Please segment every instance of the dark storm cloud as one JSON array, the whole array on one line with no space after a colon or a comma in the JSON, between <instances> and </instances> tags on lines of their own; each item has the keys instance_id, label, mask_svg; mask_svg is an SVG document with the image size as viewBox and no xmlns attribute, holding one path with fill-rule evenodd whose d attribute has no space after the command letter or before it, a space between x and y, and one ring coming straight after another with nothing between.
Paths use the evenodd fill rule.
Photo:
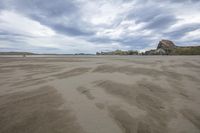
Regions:
<instances>
[{"instance_id":1,"label":"dark storm cloud","mask_svg":"<svg viewBox=\"0 0 200 133\"><path fill-rule=\"evenodd\" d=\"M135 8L128 13L127 18L128 19L130 20L133 19L138 23L143 22L147 22L163 13L165 14L167 13L163 11L163 9L158 7L152 8L152 5L145 5L141 7L135 9Z\"/></svg>"},{"instance_id":2,"label":"dark storm cloud","mask_svg":"<svg viewBox=\"0 0 200 133\"><path fill-rule=\"evenodd\" d=\"M74 1L62 0L58 0L54 1L50 0L16 0L12 0L7 4L11 4L12 8L16 9L17 10L28 14L31 15L41 16L46 18L51 17L58 17L64 15L69 15L75 13L78 9L78 8L75 3L72 2Z\"/></svg>"},{"instance_id":3,"label":"dark storm cloud","mask_svg":"<svg viewBox=\"0 0 200 133\"><path fill-rule=\"evenodd\" d=\"M194 31L198 29L200 29L200 23L195 23L191 24L186 24L181 26L174 29L172 30L174 31L171 31L164 33L164 35L172 39L175 39L183 37L183 36L189 32Z\"/></svg>"},{"instance_id":4,"label":"dark storm cloud","mask_svg":"<svg viewBox=\"0 0 200 133\"><path fill-rule=\"evenodd\" d=\"M83 28L83 30L79 28L67 26L62 25L59 24L55 25L54 25L51 27L57 31L62 32L60 33L65 33L72 36L83 36L92 35L95 33L93 32L84 30Z\"/></svg>"},{"instance_id":5,"label":"dark storm cloud","mask_svg":"<svg viewBox=\"0 0 200 133\"><path fill-rule=\"evenodd\" d=\"M30 18L40 22L40 23L49 27L60 33L68 35L77 36L84 36L91 35L93 31L89 31L82 27L85 22L82 21L81 15L79 9L79 4L72 1L66 0L58 0L54 1L48 0L12 0L6 3L8 7L8 8L15 9L16 11L21 13L25 15Z\"/></svg>"},{"instance_id":6,"label":"dark storm cloud","mask_svg":"<svg viewBox=\"0 0 200 133\"><path fill-rule=\"evenodd\" d=\"M165 28L168 28L170 25L175 24L177 20L174 16L168 15L161 15L159 16L158 16L152 19L153 20L149 22L145 28L150 29L162 30L161 31Z\"/></svg>"},{"instance_id":7,"label":"dark storm cloud","mask_svg":"<svg viewBox=\"0 0 200 133\"><path fill-rule=\"evenodd\" d=\"M6 5L5 2L6 4L5 0L0 0L0 12L4 9L6 9Z\"/></svg>"},{"instance_id":8,"label":"dark storm cloud","mask_svg":"<svg viewBox=\"0 0 200 133\"><path fill-rule=\"evenodd\" d=\"M160 7L156 7L152 8L152 5L145 5L140 8L134 10L134 8L127 17L128 20L135 20L137 24L138 23L146 23L146 26L144 28L148 29L159 30L163 30L163 28L167 28L176 23L177 21L177 19L175 15L174 15L166 9L164 9Z\"/></svg>"}]
</instances>

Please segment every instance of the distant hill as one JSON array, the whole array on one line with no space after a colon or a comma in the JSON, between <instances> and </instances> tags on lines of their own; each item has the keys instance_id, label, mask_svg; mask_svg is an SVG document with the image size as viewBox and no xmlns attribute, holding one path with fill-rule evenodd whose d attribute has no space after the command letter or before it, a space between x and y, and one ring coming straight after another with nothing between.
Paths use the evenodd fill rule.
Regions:
<instances>
[{"instance_id":1,"label":"distant hill","mask_svg":"<svg viewBox=\"0 0 200 133\"><path fill-rule=\"evenodd\" d=\"M0 55L95 55L93 54L83 53L69 54L60 54L50 53L42 54L27 52L0 52Z\"/></svg>"},{"instance_id":2,"label":"distant hill","mask_svg":"<svg viewBox=\"0 0 200 133\"><path fill-rule=\"evenodd\" d=\"M127 51L117 50L113 51L107 52L97 52L96 55L137 55L140 53L137 51L131 50Z\"/></svg>"},{"instance_id":3,"label":"distant hill","mask_svg":"<svg viewBox=\"0 0 200 133\"><path fill-rule=\"evenodd\" d=\"M200 46L176 46L172 41L168 40L161 40L158 44L157 49L150 50L145 52L145 55L200 55Z\"/></svg>"},{"instance_id":4,"label":"distant hill","mask_svg":"<svg viewBox=\"0 0 200 133\"><path fill-rule=\"evenodd\" d=\"M35 53L27 52L0 52L0 55L37 55Z\"/></svg>"}]
</instances>

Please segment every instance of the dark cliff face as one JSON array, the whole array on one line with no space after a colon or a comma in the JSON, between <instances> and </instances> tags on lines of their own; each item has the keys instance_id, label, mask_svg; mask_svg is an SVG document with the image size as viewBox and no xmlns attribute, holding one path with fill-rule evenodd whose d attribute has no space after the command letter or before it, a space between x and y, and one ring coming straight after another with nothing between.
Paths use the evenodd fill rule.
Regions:
<instances>
[{"instance_id":1,"label":"dark cliff face","mask_svg":"<svg viewBox=\"0 0 200 133\"><path fill-rule=\"evenodd\" d=\"M176 48L176 46L172 41L168 40L161 40L158 45L157 48L158 49L171 49Z\"/></svg>"},{"instance_id":2,"label":"dark cliff face","mask_svg":"<svg viewBox=\"0 0 200 133\"><path fill-rule=\"evenodd\" d=\"M150 50L145 52L145 55L200 55L200 46L185 46L179 47L181 46L176 46L172 41L168 40L161 40L158 45L157 48L158 49Z\"/></svg>"}]
</instances>

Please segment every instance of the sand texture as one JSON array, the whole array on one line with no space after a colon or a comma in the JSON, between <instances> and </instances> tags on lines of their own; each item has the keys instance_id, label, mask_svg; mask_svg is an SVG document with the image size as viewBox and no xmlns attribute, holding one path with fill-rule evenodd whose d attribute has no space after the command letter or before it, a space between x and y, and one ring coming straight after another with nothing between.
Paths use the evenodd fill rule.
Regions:
<instances>
[{"instance_id":1,"label":"sand texture","mask_svg":"<svg viewBox=\"0 0 200 133\"><path fill-rule=\"evenodd\" d=\"M200 133L200 56L78 56L80 57L28 57L24 58L16 57L0 57L0 133Z\"/></svg>"}]
</instances>

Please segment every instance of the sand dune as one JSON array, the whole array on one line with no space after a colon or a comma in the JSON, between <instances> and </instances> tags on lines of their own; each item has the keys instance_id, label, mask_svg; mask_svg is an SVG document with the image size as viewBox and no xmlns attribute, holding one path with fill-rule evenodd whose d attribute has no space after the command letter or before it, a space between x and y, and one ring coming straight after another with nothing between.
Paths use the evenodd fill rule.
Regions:
<instances>
[{"instance_id":1,"label":"sand dune","mask_svg":"<svg viewBox=\"0 0 200 133\"><path fill-rule=\"evenodd\" d=\"M199 56L104 56L80 57L70 57L60 58L54 57L36 58L32 57L22 58L19 57L13 58L4 57L0 58L0 133L200 133L200 60Z\"/></svg>"}]
</instances>

